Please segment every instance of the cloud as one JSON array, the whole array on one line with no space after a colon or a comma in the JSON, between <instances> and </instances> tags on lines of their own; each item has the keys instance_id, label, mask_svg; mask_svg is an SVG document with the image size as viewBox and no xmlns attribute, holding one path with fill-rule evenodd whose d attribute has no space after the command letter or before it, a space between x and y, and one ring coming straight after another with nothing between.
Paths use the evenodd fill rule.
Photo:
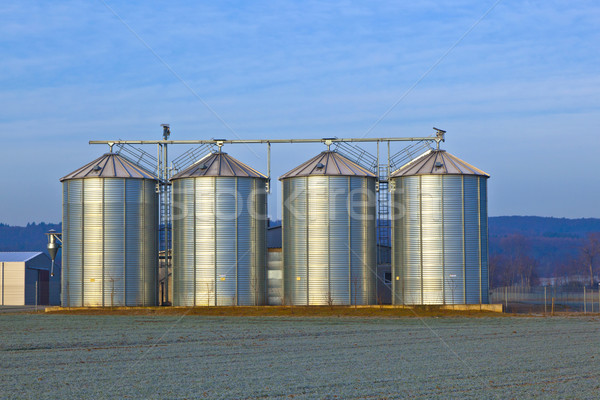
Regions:
<instances>
[{"instance_id":1,"label":"cloud","mask_svg":"<svg viewBox=\"0 0 600 400\"><path fill-rule=\"evenodd\" d=\"M1 5L0 47L4 55L0 63L0 129L7 134L8 148L0 149L3 165L19 170L20 178L9 179L6 196L0 198L6 209L5 222L27 223L34 208L60 218L60 195L45 202L30 194L40 189L61 191L56 179L105 150L86 145L89 139L130 138L159 138L161 122L172 123L175 139L226 137L360 136L425 73L492 4L464 0L415 2L268 2L168 3L108 1L109 5L151 46L236 133L229 131L101 2L11 3ZM577 167L577 182L584 186L593 169L593 156L582 161L572 139L598 125L600 53L593 51L600 40L597 24L600 8L595 2L520 2L504 0L419 83L373 131L370 136L427 135L435 124L449 131L447 147L484 169L491 167L499 201L490 201L495 214L536 212L533 206L543 198L544 212L559 216L598 213L588 200L581 200L575 212L564 204L573 204L548 188L549 181L570 175L557 169L543 169L534 182L516 173L513 164L524 170L526 163L541 163L554 151L562 162ZM287 171L321 149L319 145L275 156L274 176ZM243 146L230 150L250 163L262 165L264 154L259 159ZM586 198L600 194L597 189L576 190L573 183L570 191ZM541 154L535 147L544 139L557 144ZM519 189L527 195L509 197L505 194ZM597 140L590 133L585 142Z\"/></svg>"}]
</instances>

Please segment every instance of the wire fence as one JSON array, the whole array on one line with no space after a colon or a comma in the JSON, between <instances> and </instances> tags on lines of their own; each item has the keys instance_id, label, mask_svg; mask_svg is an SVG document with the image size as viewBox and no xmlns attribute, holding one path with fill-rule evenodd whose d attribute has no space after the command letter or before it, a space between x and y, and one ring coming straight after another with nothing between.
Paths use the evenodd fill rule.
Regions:
<instances>
[{"instance_id":1,"label":"wire fence","mask_svg":"<svg viewBox=\"0 0 600 400\"><path fill-rule=\"evenodd\" d=\"M61 306L61 281L42 281L44 280L25 285L25 304L35 306Z\"/></svg>"},{"instance_id":2,"label":"wire fence","mask_svg":"<svg viewBox=\"0 0 600 400\"><path fill-rule=\"evenodd\" d=\"M48 306L53 305L57 306L61 305L61 301L60 297L61 291L61 286L60 281L36 281L29 283L24 283L15 279L0 282L0 308L8 307L11 311L15 307L28 306L28 309L34 310L39 306L41 310L43 306Z\"/></svg>"},{"instance_id":3,"label":"wire fence","mask_svg":"<svg viewBox=\"0 0 600 400\"><path fill-rule=\"evenodd\" d=\"M498 287L490 290L490 304L503 304L506 312L511 313L544 313L549 314L561 312L584 313L600 314L600 286L593 289L581 286L574 287L562 286L537 286L516 285L505 287ZM28 284L20 288L5 286L4 294L0 292L0 307L21 305L34 306L60 305L61 301L60 296L61 291L60 282L47 282L42 281L37 284ZM111 306L109 299L106 306Z\"/></svg>"},{"instance_id":4,"label":"wire fence","mask_svg":"<svg viewBox=\"0 0 600 400\"><path fill-rule=\"evenodd\" d=\"M543 313L566 312L591 313L600 313L600 290L583 287L539 286L533 286L517 285L515 286L494 288L490 292L490 299L491 303L500 303L504 304L506 312L521 313Z\"/></svg>"}]
</instances>

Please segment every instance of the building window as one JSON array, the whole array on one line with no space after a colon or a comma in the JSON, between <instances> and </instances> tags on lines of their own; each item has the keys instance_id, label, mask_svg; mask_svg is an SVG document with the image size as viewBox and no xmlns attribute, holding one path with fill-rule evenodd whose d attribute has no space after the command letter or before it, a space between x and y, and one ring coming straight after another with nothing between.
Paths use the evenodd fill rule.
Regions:
<instances>
[{"instance_id":1,"label":"building window","mask_svg":"<svg viewBox=\"0 0 600 400\"><path fill-rule=\"evenodd\" d=\"M392 276L391 272L385 272L384 275L384 283L387 284L391 284L392 282Z\"/></svg>"}]
</instances>

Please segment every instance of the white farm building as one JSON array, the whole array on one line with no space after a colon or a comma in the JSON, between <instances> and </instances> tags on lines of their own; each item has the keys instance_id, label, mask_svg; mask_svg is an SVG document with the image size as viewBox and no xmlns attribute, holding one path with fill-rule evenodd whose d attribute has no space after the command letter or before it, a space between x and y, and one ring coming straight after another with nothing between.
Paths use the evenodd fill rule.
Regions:
<instances>
[{"instance_id":1,"label":"white farm building","mask_svg":"<svg viewBox=\"0 0 600 400\"><path fill-rule=\"evenodd\" d=\"M55 264L54 276L50 276L51 262L49 256L41 252L0 252L0 306L11 306L36 305L36 300L38 305L60 305L60 267Z\"/></svg>"}]
</instances>

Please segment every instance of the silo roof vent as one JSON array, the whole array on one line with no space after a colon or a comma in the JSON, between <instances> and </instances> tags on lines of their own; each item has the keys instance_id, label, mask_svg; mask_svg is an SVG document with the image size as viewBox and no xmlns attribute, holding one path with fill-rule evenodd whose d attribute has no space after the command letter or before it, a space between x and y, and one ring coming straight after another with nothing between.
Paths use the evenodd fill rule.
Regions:
<instances>
[{"instance_id":1,"label":"silo roof vent","mask_svg":"<svg viewBox=\"0 0 600 400\"><path fill-rule=\"evenodd\" d=\"M156 180L156 176L121 155L114 153L106 153L95 160L76 170L60 179L61 182L67 180L73 179L94 178L121 178L144 179L149 179Z\"/></svg>"},{"instance_id":2,"label":"silo roof vent","mask_svg":"<svg viewBox=\"0 0 600 400\"><path fill-rule=\"evenodd\" d=\"M210 153L189 167L173 176L172 180L184 178L208 176L246 177L267 179L267 176L227 154L221 151Z\"/></svg>"},{"instance_id":3,"label":"silo roof vent","mask_svg":"<svg viewBox=\"0 0 600 400\"><path fill-rule=\"evenodd\" d=\"M405 176L426 175L471 175L489 177L489 174L473 166L453 155L443 150L430 150L396 170L391 176L392 178Z\"/></svg>"},{"instance_id":4,"label":"silo roof vent","mask_svg":"<svg viewBox=\"0 0 600 400\"><path fill-rule=\"evenodd\" d=\"M325 151L307 161L283 175L279 179L307 176L350 176L375 177L375 174L334 151Z\"/></svg>"}]
</instances>

